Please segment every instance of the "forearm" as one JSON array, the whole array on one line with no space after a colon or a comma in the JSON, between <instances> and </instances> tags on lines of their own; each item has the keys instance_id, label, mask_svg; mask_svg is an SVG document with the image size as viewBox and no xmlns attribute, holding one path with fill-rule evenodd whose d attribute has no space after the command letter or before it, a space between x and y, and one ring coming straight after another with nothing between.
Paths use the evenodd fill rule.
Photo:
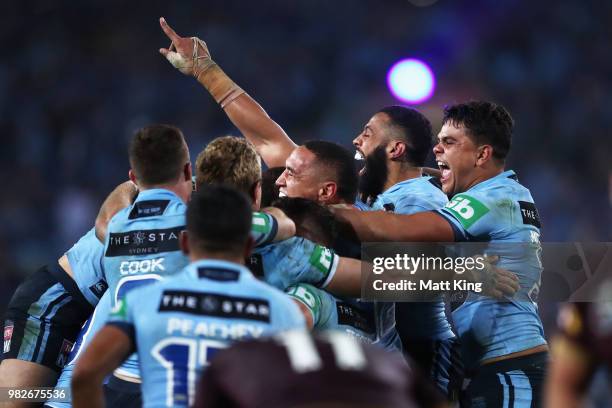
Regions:
<instances>
[{"instance_id":1,"label":"forearm","mask_svg":"<svg viewBox=\"0 0 612 408\"><path fill-rule=\"evenodd\" d=\"M340 257L336 271L332 279L324 289L329 292L339 296L344 296L357 298L361 297L361 269L362 263L358 260L350 258Z\"/></svg>"},{"instance_id":2,"label":"forearm","mask_svg":"<svg viewBox=\"0 0 612 408\"><path fill-rule=\"evenodd\" d=\"M102 242L104 242L109 221L118 211L131 205L138 192L136 185L130 181L127 181L116 187L105 200L100 209L95 222L96 236Z\"/></svg>"},{"instance_id":3,"label":"forearm","mask_svg":"<svg viewBox=\"0 0 612 408\"><path fill-rule=\"evenodd\" d=\"M197 76L198 81L222 107L231 121L254 146L268 167L284 166L286 159L296 146L280 126L274 122L260 105L229 78L221 68L212 61L211 64Z\"/></svg>"},{"instance_id":4,"label":"forearm","mask_svg":"<svg viewBox=\"0 0 612 408\"><path fill-rule=\"evenodd\" d=\"M273 242L285 240L294 236L296 232L296 228L295 224L292 219L287 216L283 211L275 207L265 207L262 211L274 217L277 223L278 228L275 237L273 238Z\"/></svg>"},{"instance_id":5,"label":"forearm","mask_svg":"<svg viewBox=\"0 0 612 408\"><path fill-rule=\"evenodd\" d=\"M438 215L431 212L425 212L412 215L399 215L380 211L362 212L353 210L333 209L334 214L341 225L348 228L363 242L383 242L387 241L402 242L454 242L454 234L449 224Z\"/></svg>"},{"instance_id":6,"label":"forearm","mask_svg":"<svg viewBox=\"0 0 612 408\"><path fill-rule=\"evenodd\" d=\"M79 376L75 375L72 380L71 388L72 392L72 404L74 408L104 408L103 385L103 378L88 378L85 376Z\"/></svg>"},{"instance_id":7,"label":"forearm","mask_svg":"<svg viewBox=\"0 0 612 408\"><path fill-rule=\"evenodd\" d=\"M235 99L232 103L225 106L224 111L232 122L241 132L255 147L258 153L268 167L284 167L286 160L296 146L296 145L276 122L272 120L261 106L251 97L245 93Z\"/></svg>"}]
</instances>

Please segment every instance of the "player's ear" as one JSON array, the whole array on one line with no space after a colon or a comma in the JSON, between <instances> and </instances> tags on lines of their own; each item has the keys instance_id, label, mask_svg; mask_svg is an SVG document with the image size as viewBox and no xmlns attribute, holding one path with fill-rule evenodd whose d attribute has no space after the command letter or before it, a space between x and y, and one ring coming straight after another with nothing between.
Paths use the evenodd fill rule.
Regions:
<instances>
[{"instance_id":1,"label":"player's ear","mask_svg":"<svg viewBox=\"0 0 612 408\"><path fill-rule=\"evenodd\" d=\"M180 248L182 252L186 255L189 255L190 251L188 232L187 230L182 230L180 236Z\"/></svg>"},{"instance_id":2,"label":"player's ear","mask_svg":"<svg viewBox=\"0 0 612 408\"><path fill-rule=\"evenodd\" d=\"M250 256L255 246L255 242L251 235L249 236L246 244L244 250L244 254L243 258L247 260Z\"/></svg>"},{"instance_id":3,"label":"player's ear","mask_svg":"<svg viewBox=\"0 0 612 408\"><path fill-rule=\"evenodd\" d=\"M476 165L481 166L492 159L493 157L493 147L490 145L483 145L478 148L478 149Z\"/></svg>"},{"instance_id":4,"label":"player's ear","mask_svg":"<svg viewBox=\"0 0 612 408\"><path fill-rule=\"evenodd\" d=\"M391 159L399 159L404 156L405 153L407 148L406 143L399 141L395 140L389 143L390 150L388 152Z\"/></svg>"},{"instance_id":5,"label":"player's ear","mask_svg":"<svg viewBox=\"0 0 612 408\"><path fill-rule=\"evenodd\" d=\"M252 186L251 197L253 201L252 209L255 211L259 210L261 206L262 190L261 184L261 180L259 180Z\"/></svg>"},{"instance_id":6,"label":"player's ear","mask_svg":"<svg viewBox=\"0 0 612 408\"><path fill-rule=\"evenodd\" d=\"M192 179L192 169L191 162L187 162L184 166L183 171L184 181L191 181Z\"/></svg>"},{"instance_id":7,"label":"player's ear","mask_svg":"<svg viewBox=\"0 0 612 408\"><path fill-rule=\"evenodd\" d=\"M135 174L131 168L128 173L128 176L130 180L131 181L135 184L138 185L137 180Z\"/></svg>"},{"instance_id":8,"label":"player's ear","mask_svg":"<svg viewBox=\"0 0 612 408\"><path fill-rule=\"evenodd\" d=\"M319 201L323 203L326 203L333 199L336 195L337 191L337 184L334 182L325 182L321 188L319 190Z\"/></svg>"}]
</instances>

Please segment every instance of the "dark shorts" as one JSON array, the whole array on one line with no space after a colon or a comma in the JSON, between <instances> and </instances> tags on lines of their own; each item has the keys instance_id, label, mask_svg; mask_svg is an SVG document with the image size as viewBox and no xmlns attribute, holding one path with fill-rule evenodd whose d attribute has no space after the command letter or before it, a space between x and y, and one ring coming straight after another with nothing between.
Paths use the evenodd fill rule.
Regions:
<instances>
[{"instance_id":1,"label":"dark shorts","mask_svg":"<svg viewBox=\"0 0 612 408\"><path fill-rule=\"evenodd\" d=\"M420 370L420 371L429 376L442 394L450 401L458 401L460 392L463 381L463 367L460 356L460 346L458 340L453 338L446 340L413 340L404 338L402 343L404 353L409 356Z\"/></svg>"},{"instance_id":2,"label":"dark shorts","mask_svg":"<svg viewBox=\"0 0 612 408\"><path fill-rule=\"evenodd\" d=\"M134 408L138 408L142 407L142 397L140 384L130 382L122 380L112 375L111 375L107 384L104 385L104 390L105 406L108 407Z\"/></svg>"},{"instance_id":3,"label":"dark shorts","mask_svg":"<svg viewBox=\"0 0 612 408\"><path fill-rule=\"evenodd\" d=\"M461 398L461 407L478 408L492 407L499 408L537 408L542 406L542 389L548 362L548 352L543 352L484 365L466 380L466 385Z\"/></svg>"},{"instance_id":4,"label":"dark shorts","mask_svg":"<svg viewBox=\"0 0 612 408\"><path fill-rule=\"evenodd\" d=\"M76 338L83 324L93 311L92 307L84 298L72 280L58 264L43 267L31 275L18 287L9 304L4 320L3 359L17 359L37 363L60 372L66 362Z\"/></svg>"}]
</instances>

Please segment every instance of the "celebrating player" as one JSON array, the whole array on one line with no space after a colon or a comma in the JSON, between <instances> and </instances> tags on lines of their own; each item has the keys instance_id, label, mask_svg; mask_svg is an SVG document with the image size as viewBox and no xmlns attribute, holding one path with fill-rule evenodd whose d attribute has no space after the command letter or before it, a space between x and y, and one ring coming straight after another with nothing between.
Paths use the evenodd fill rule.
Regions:
<instances>
[{"instance_id":1,"label":"celebrating player","mask_svg":"<svg viewBox=\"0 0 612 408\"><path fill-rule=\"evenodd\" d=\"M505 159L510 147L513 120L503 107L487 102L470 102L445 108L444 123L434 150L442 175L441 179L443 191L453 198L442 210L415 213L411 215L399 215L380 212L359 213L346 210L334 210L338 218L348 223L362 241L385 241L444 242L478 240L488 242L492 254L500 255L500 267L514 271L519 278L521 288L513 298L500 302L471 293L465 303L452 313L462 347L463 360L471 380L464 396L466 404L481 403L488 407L506 406L510 394L501 390L510 388L514 407L522 407L539 402L547 355L547 346L536 305L542 268L539 256L540 221L533 199L528 189L519 184L514 171L504 171Z\"/></svg>"},{"instance_id":2,"label":"celebrating player","mask_svg":"<svg viewBox=\"0 0 612 408\"><path fill-rule=\"evenodd\" d=\"M217 351L238 340L264 336L278 331L304 327L304 319L296 305L281 292L255 279L243 264L254 244L249 234L251 227L251 206L245 196L227 187L205 187L193 196L187 211L187 234L182 235L180 242L182 250L189 255L190 265L174 278L133 291L119 301L109 323L96 336L77 363L72 383L75 407L102 407L102 380L134 351L138 352L142 370L144 407L162 406L186 407L192 405L195 392L195 383L201 371Z\"/></svg>"}]
</instances>

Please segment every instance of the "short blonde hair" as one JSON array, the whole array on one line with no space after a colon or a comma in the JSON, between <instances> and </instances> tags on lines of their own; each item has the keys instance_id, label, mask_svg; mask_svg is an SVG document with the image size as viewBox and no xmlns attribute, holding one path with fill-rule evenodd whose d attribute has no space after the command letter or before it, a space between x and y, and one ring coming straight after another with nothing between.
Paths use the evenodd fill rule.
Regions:
<instances>
[{"instance_id":1,"label":"short blonde hair","mask_svg":"<svg viewBox=\"0 0 612 408\"><path fill-rule=\"evenodd\" d=\"M253 145L245 139L232 136L223 136L215 139L209 143L196 159L196 187L199 188L203 185L210 184L222 184L231 186L253 198L253 190L256 183L260 182L262 177L261 160Z\"/></svg>"}]
</instances>

